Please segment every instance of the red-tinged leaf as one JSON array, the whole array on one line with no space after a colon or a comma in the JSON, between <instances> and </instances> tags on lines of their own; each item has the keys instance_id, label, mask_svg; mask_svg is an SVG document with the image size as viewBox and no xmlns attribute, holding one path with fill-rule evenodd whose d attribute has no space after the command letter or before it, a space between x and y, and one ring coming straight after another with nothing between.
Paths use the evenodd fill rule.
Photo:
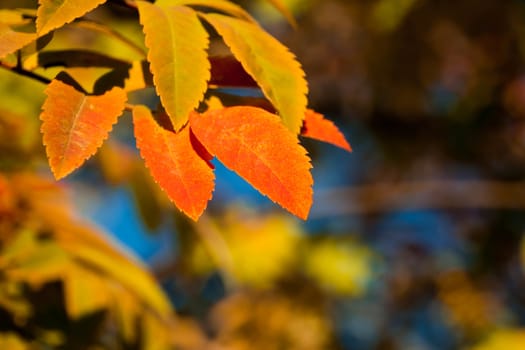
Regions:
<instances>
[{"instance_id":1,"label":"red-tinged leaf","mask_svg":"<svg viewBox=\"0 0 525 350\"><path fill-rule=\"evenodd\" d=\"M350 145L334 123L324 118L324 116L312 110L307 110L303 127L301 131L301 135L307 137L332 144L351 152L352 150Z\"/></svg>"},{"instance_id":2,"label":"red-tinged leaf","mask_svg":"<svg viewBox=\"0 0 525 350\"><path fill-rule=\"evenodd\" d=\"M211 154L215 156L227 167L236 172L258 190L300 218L306 219L312 202L312 188L313 180L310 173L311 164L304 148L298 144L297 138L283 125L277 116L259 108L244 106L239 106L209 111L201 115L194 112L190 117L190 125L195 135Z\"/></svg>"},{"instance_id":3,"label":"red-tinged leaf","mask_svg":"<svg viewBox=\"0 0 525 350\"><path fill-rule=\"evenodd\" d=\"M53 80L44 91L47 95L40 118L43 122L41 129L49 163L56 179L64 177L82 165L84 161L94 154L106 138L124 109L127 98L126 94L121 88L114 88L103 95L97 96L88 96L76 90L72 87L58 80Z\"/></svg>"},{"instance_id":4,"label":"red-tinged leaf","mask_svg":"<svg viewBox=\"0 0 525 350\"><path fill-rule=\"evenodd\" d=\"M205 93L210 75L210 64L207 58L207 49L209 42L208 35L194 10L185 6L162 5L153 4L143 1L136 1L145 35L145 42L148 49L148 58L156 90L176 132L186 124L190 112L197 108Z\"/></svg>"},{"instance_id":5,"label":"red-tinged leaf","mask_svg":"<svg viewBox=\"0 0 525 350\"><path fill-rule=\"evenodd\" d=\"M295 57L286 47L256 24L220 14L210 13L200 15L214 27L229 48L236 59L240 61L245 71L249 73L261 88L265 96L270 100L281 117L283 122L293 133L298 134L302 125L307 104L306 94L308 90L307 82L304 77L304 72Z\"/></svg>"},{"instance_id":6,"label":"red-tinged leaf","mask_svg":"<svg viewBox=\"0 0 525 350\"><path fill-rule=\"evenodd\" d=\"M22 48L38 38L35 33L31 33L19 32L12 30L9 25L0 22L0 59Z\"/></svg>"},{"instance_id":7,"label":"red-tinged leaf","mask_svg":"<svg viewBox=\"0 0 525 350\"><path fill-rule=\"evenodd\" d=\"M239 61L238 61L232 56L216 56L209 58L211 65L211 78L209 82L210 85L237 87L258 87L257 83L253 79L244 69Z\"/></svg>"},{"instance_id":8,"label":"red-tinged leaf","mask_svg":"<svg viewBox=\"0 0 525 350\"><path fill-rule=\"evenodd\" d=\"M38 0L39 6L37 12L36 26L38 34L41 35L45 34L68 23L94 9L107 0Z\"/></svg>"},{"instance_id":9,"label":"red-tinged leaf","mask_svg":"<svg viewBox=\"0 0 525 350\"><path fill-rule=\"evenodd\" d=\"M148 108L141 106L136 106L133 110L133 116L135 135L137 146L140 150L141 155L155 180L179 209L191 218L196 221L204 211L208 202L211 198L214 187L214 174L207 162L195 149L192 143L189 128L185 127L177 133L161 128L155 121Z\"/></svg>"}]
</instances>

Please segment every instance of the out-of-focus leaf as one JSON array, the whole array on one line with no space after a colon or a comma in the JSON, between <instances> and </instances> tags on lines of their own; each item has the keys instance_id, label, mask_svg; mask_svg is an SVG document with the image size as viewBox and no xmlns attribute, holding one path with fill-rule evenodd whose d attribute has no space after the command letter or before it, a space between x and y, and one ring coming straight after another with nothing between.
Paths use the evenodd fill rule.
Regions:
<instances>
[{"instance_id":1,"label":"out-of-focus leaf","mask_svg":"<svg viewBox=\"0 0 525 350\"><path fill-rule=\"evenodd\" d=\"M202 115L195 113L190 117L190 126L199 140L211 154L215 156L226 166L236 172L258 190L300 218L306 219L312 202L312 188L313 180L310 173L311 164L304 148L298 144L297 138L283 126L278 117L262 109L251 107L240 106L206 112Z\"/></svg>"},{"instance_id":2,"label":"out-of-focus leaf","mask_svg":"<svg viewBox=\"0 0 525 350\"><path fill-rule=\"evenodd\" d=\"M373 277L372 267L373 259L372 253L367 249L351 241L343 242L332 240L326 240L321 242L316 242L311 245L307 251L304 268L307 274L319 283L320 286L330 292L343 295L360 296L366 291L366 287Z\"/></svg>"},{"instance_id":3,"label":"out-of-focus leaf","mask_svg":"<svg viewBox=\"0 0 525 350\"><path fill-rule=\"evenodd\" d=\"M154 231L162 224L163 214L163 207L158 195L158 192L162 192L156 182L152 179L151 174L143 164L137 165L129 180L129 182L134 198L138 211L143 222L149 230Z\"/></svg>"},{"instance_id":4,"label":"out-of-focus leaf","mask_svg":"<svg viewBox=\"0 0 525 350\"><path fill-rule=\"evenodd\" d=\"M70 272L73 275L65 277L64 290L66 297L66 309L71 318L77 319L93 312L108 308L113 301L110 294L107 280L105 280L80 265Z\"/></svg>"},{"instance_id":5,"label":"out-of-focus leaf","mask_svg":"<svg viewBox=\"0 0 525 350\"><path fill-rule=\"evenodd\" d=\"M324 118L324 116L312 110L307 110L303 127L301 131L301 135L321 141L329 143L351 152L351 147L343 135L335 125L334 123Z\"/></svg>"},{"instance_id":6,"label":"out-of-focus leaf","mask_svg":"<svg viewBox=\"0 0 525 350\"><path fill-rule=\"evenodd\" d=\"M155 180L166 193L178 208L194 220L197 220L205 209L214 189L214 175L212 169L204 158L197 153L197 149L193 145L197 140L191 141L190 129L186 127L176 133L161 128L155 121L149 110L143 106L134 107L133 113L134 127L137 146L140 150L143 157Z\"/></svg>"},{"instance_id":7,"label":"out-of-focus leaf","mask_svg":"<svg viewBox=\"0 0 525 350\"><path fill-rule=\"evenodd\" d=\"M418 0L380 0L374 4L371 15L371 19L375 29L384 32L389 32L396 29Z\"/></svg>"},{"instance_id":8,"label":"out-of-focus leaf","mask_svg":"<svg viewBox=\"0 0 525 350\"><path fill-rule=\"evenodd\" d=\"M125 145L110 139L104 143L97 154L101 170L106 180L113 185L120 184L128 180L133 174L138 157L134 152Z\"/></svg>"},{"instance_id":9,"label":"out-of-focus leaf","mask_svg":"<svg viewBox=\"0 0 525 350\"><path fill-rule=\"evenodd\" d=\"M107 0L39 0L39 6L37 12L37 17L36 21L37 31L39 35L43 35L72 21L75 19L84 15L106 1Z\"/></svg>"},{"instance_id":10,"label":"out-of-focus leaf","mask_svg":"<svg viewBox=\"0 0 525 350\"><path fill-rule=\"evenodd\" d=\"M203 17L215 28L236 58L240 61L244 68L257 82L266 96L272 103L283 119L284 124L294 133L299 133L305 115L307 102L306 94L308 89L303 70L293 54L289 50L273 37L267 33L259 26L249 22L218 14L207 14Z\"/></svg>"},{"instance_id":11,"label":"out-of-focus leaf","mask_svg":"<svg viewBox=\"0 0 525 350\"><path fill-rule=\"evenodd\" d=\"M15 31L8 25L4 23L0 23L0 59L22 48L27 45L33 41L37 38L36 34L32 33L20 32Z\"/></svg>"},{"instance_id":12,"label":"out-of-focus leaf","mask_svg":"<svg viewBox=\"0 0 525 350\"><path fill-rule=\"evenodd\" d=\"M252 349L257 350L282 348L282 344L286 344L286 349L308 350L329 349L335 348L330 342L331 335L329 329L331 324L323 315L323 311L317 309L311 300L305 301L299 290L295 290L293 297L287 297L281 294L267 292L237 293L223 300L214 307L211 314L211 325L216 336L213 345L208 348L244 350Z\"/></svg>"},{"instance_id":13,"label":"out-of-focus leaf","mask_svg":"<svg viewBox=\"0 0 525 350\"><path fill-rule=\"evenodd\" d=\"M282 0L266 0L269 2L285 17L292 26L296 27L298 25L297 24L293 15L288 8L283 2Z\"/></svg>"},{"instance_id":14,"label":"out-of-focus leaf","mask_svg":"<svg viewBox=\"0 0 525 350\"><path fill-rule=\"evenodd\" d=\"M158 343L160 348L166 349L171 340L164 335L171 326L172 309L168 300L152 277L140 263L124 252L120 250L99 232L74 218L69 205L55 183L50 183L31 176L16 176L6 179L17 202L29 203L19 210L31 211L25 215L10 215L0 226L0 268L2 272L0 279L0 286L4 287L6 278L9 283L19 283L22 292L31 289L36 290L56 282L62 283L64 294L64 305L70 319L79 320L89 316L98 311L105 311L117 327L120 336L126 340L128 344L134 344L148 334L159 332ZM7 224L19 231L12 237L4 235L2 230ZM36 338L41 339L48 338L44 343L49 344L57 337L50 333L42 333ZM145 321L148 316L155 320L156 331L149 328L150 324ZM4 296L3 290L0 294L0 300Z\"/></svg>"},{"instance_id":15,"label":"out-of-focus leaf","mask_svg":"<svg viewBox=\"0 0 525 350\"><path fill-rule=\"evenodd\" d=\"M187 121L190 112L197 108L205 93L210 75L210 64L207 58L206 50L209 43L208 34L201 23L195 11L185 6L160 6L142 1L138 1L137 3L144 32L146 45L149 49L148 56L156 90L160 97L162 104L170 118L174 128L177 132Z\"/></svg>"},{"instance_id":16,"label":"out-of-focus leaf","mask_svg":"<svg viewBox=\"0 0 525 350\"><path fill-rule=\"evenodd\" d=\"M15 25L17 26L27 24L30 20L29 18L25 18L23 12L18 10L19 9L0 9L0 23L10 25Z\"/></svg>"},{"instance_id":17,"label":"out-of-focus leaf","mask_svg":"<svg viewBox=\"0 0 525 350\"><path fill-rule=\"evenodd\" d=\"M470 348L470 350L522 350L525 346L525 329L504 329L498 330L489 335L486 340L475 346Z\"/></svg>"},{"instance_id":18,"label":"out-of-focus leaf","mask_svg":"<svg viewBox=\"0 0 525 350\"><path fill-rule=\"evenodd\" d=\"M43 140L51 168L56 179L60 179L79 167L87 159L94 154L106 138L112 127L116 122L119 115L123 112L127 97L125 92L119 88L115 88L100 96L87 96L72 87L54 79L46 89L47 98L43 106L43 110L40 118L43 122L42 126Z\"/></svg>"},{"instance_id":19,"label":"out-of-focus leaf","mask_svg":"<svg viewBox=\"0 0 525 350\"><path fill-rule=\"evenodd\" d=\"M235 281L243 285L259 288L268 288L274 286L276 281L292 268L297 259L297 248L302 243L301 229L295 220L282 215L269 215L265 217L257 217L249 215L239 208L235 208L235 212L230 212L217 222L217 226L221 228L220 233L231 257L231 272ZM213 262L204 245L200 244L195 246L191 254L191 266L199 273L208 273L219 266L213 266Z\"/></svg>"},{"instance_id":20,"label":"out-of-focus leaf","mask_svg":"<svg viewBox=\"0 0 525 350\"><path fill-rule=\"evenodd\" d=\"M17 350L29 350L33 347L31 345L23 340L17 335L14 333L0 333L0 349Z\"/></svg>"}]
</instances>

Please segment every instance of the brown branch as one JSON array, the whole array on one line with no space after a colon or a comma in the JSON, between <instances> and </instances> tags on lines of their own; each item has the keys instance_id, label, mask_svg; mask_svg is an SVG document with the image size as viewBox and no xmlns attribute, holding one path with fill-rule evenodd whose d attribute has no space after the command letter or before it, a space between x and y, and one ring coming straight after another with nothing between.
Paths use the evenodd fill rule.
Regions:
<instances>
[{"instance_id":1,"label":"brown branch","mask_svg":"<svg viewBox=\"0 0 525 350\"><path fill-rule=\"evenodd\" d=\"M439 209L443 210L476 208L481 209L525 209L525 181L516 181L512 182L483 180L430 180L426 181L419 181L392 183L381 183L352 187L339 188L318 192L310 218L316 218L350 214L372 214L400 210Z\"/></svg>"},{"instance_id":2,"label":"brown branch","mask_svg":"<svg viewBox=\"0 0 525 350\"><path fill-rule=\"evenodd\" d=\"M2 61L0 61L0 68L2 68L13 72L19 75L27 77L45 84L48 84L52 81L48 78L40 75L31 71L26 70L21 67L22 66L16 65L18 66L13 66L9 65Z\"/></svg>"}]
</instances>

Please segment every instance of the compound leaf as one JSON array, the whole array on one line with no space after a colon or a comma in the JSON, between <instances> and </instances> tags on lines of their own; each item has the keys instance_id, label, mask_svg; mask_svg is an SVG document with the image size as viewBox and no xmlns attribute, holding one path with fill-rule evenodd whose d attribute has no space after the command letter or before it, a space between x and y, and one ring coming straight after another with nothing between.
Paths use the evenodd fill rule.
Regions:
<instances>
[{"instance_id":1,"label":"compound leaf","mask_svg":"<svg viewBox=\"0 0 525 350\"><path fill-rule=\"evenodd\" d=\"M37 32L40 36L62 26L87 13L106 1L107 0L38 0L39 6L37 12L36 26Z\"/></svg>"},{"instance_id":2,"label":"compound leaf","mask_svg":"<svg viewBox=\"0 0 525 350\"><path fill-rule=\"evenodd\" d=\"M76 90L72 87L58 80L53 80L44 91L47 95L40 118L43 122L41 129L43 136L43 142L46 147L46 151L50 166L56 179L64 177L82 165L84 161L94 154L107 137L119 115L123 112L127 98L126 93L120 88L116 87L100 96L88 96Z\"/></svg>"},{"instance_id":3,"label":"compound leaf","mask_svg":"<svg viewBox=\"0 0 525 350\"><path fill-rule=\"evenodd\" d=\"M307 101L306 94L308 89L303 70L293 54L283 45L257 25L246 21L218 14L205 14L204 17L219 33L236 58L240 61L244 68L257 82L265 95L272 103L283 119L284 124L295 134L299 133L306 110Z\"/></svg>"},{"instance_id":4,"label":"compound leaf","mask_svg":"<svg viewBox=\"0 0 525 350\"><path fill-rule=\"evenodd\" d=\"M236 172L258 190L300 218L306 219L312 202L312 187L313 182L310 172L311 165L305 149L299 145L296 137L281 122L277 116L260 108L245 106L212 110L202 114L193 113L190 119L190 126L195 135L211 154L215 156L227 167Z\"/></svg>"},{"instance_id":5,"label":"compound leaf","mask_svg":"<svg viewBox=\"0 0 525 350\"><path fill-rule=\"evenodd\" d=\"M323 115L309 109L306 114L303 127L301 131L301 135L321 141L329 143L351 152L352 150L350 145L335 124L329 120L325 119Z\"/></svg>"},{"instance_id":6,"label":"compound leaf","mask_svg":"<svg viewBox=\"0 0 525 350\"><path fill-rule=\"evenodd\" d=\"M214 175L212 169L194 144L198 140L192 140L190 129L186 127L176 133L164 129L156 123L148 108L141 106L136 106L133 110L133 118L136 142L142 156L154 179L167 194L177 207L192 219L197 220L206 208L208 202L211 198L214 187Z\"/></svg>"},{"instance_id":7,"label":"compound leaf","mask_svg":"<svg viewBox=\"0 0 525 350\"><path fill-rule=\"evenodd\" d=\"M169 116L175 130L179 130L188 120L189 113L195 109L204 97L210 75L210 64L207 58L207 49L209 42L208 35L194 10L185 6L160 6L142 1L138 1L137 4L144 33L146 45L149 49L148 56L155 86L164 107Z\"/></svg>"}]
</instances>

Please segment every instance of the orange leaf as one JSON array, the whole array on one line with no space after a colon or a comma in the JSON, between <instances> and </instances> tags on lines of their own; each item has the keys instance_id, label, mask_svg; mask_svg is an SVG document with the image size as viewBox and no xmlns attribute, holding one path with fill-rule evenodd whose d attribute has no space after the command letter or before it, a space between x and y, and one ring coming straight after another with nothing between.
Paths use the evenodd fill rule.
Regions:
<instances>
[{"instance_id":1,"label":"orange leaf","mask_svg":"<svg viewBox=\"0 0 525 350\"><path fill-rule=\"evenodd\" d=\"M125 92L121 89L116 87L100 96L87 96L61 81L53 80L44 91L47 95L40 118L43 122L41 129L43 136L43 140L50 165L56 179L64 177L82 165L84 161L94 154L107 137L118 117L124 109L127 97Z\"/></svg>"},{"instance_id":2,"label":"orange leaf","mask_svg":"<svg viewBox=\"0 0 525 350\"><path fill-rule=\"evenodd\" d=\"M165 192L178 208L194 220L198 219L205 209L214 189L214 176L212 168L208 165L207 160L198 152L193 144L197 140L192 140L189 128L185 127L177 133L161 128L155 121L148 108L141 106L136 106L133 110L133 118L136 142L142 156L154 179Z\"/></svg>"},{"instance_id":3,"label":"orange leaf","mask_svg":"<svg viewBox=\"0 0 525 350\"><path fill-rule=\"evenodd\" d=\"M334 123L324 118L324 116L312 110L307 110L302 130L301 131L301 135L321 141L329 143L344 149L350 152L352 151L351 147L343 135Z\"/></svg>"},{"instance_id":4,"label":"orange leaf","mask_svg":"<svg viewBox=\"0 0 525 350\"><path fill-rule=\"evenodd\" d=\"M245 106L233 107L209 111L201 115L193 112L190 118L190 126L201 143L226 166L236 172L258 190L300 218L306 219L312 202L312 187L313 181L309 170L311 165L305 149L299 145L296 137L282 123L279 117L260 108Z\"/></svg>"}]
</instances>

